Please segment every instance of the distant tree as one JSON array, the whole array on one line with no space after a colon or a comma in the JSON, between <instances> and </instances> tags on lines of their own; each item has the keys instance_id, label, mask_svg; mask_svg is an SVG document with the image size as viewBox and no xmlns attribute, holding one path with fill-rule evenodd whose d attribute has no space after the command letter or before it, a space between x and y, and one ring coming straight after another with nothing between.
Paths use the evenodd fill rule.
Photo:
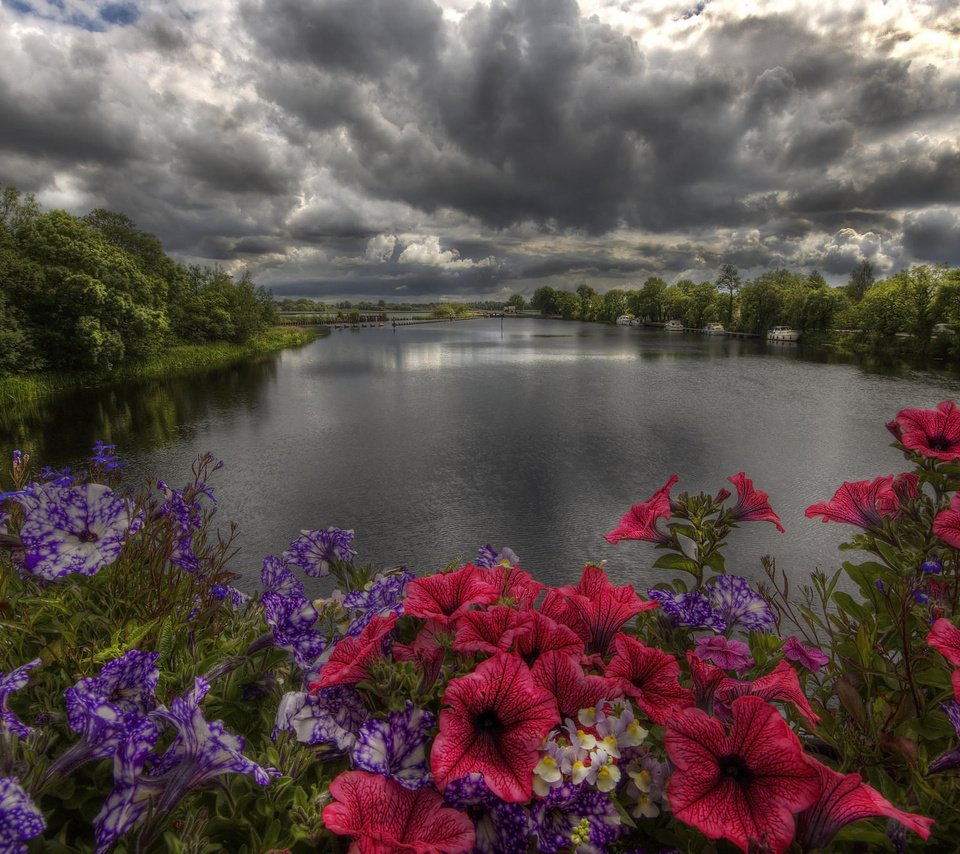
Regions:
<instances>
[{"instance_id":1,"label":"distant tree","mask_svg":"<svg viewBox=\"0 0 960 854\"><path fill-rule=\"evenodd\" d=\"M603 301L602 318L608 322L613 322L627 311L627 298L624 291L617 289L611 289L602 296Z\"/></svg>"},{"instance_id":2,"label":"distant tree","mask_svg":"<svg viewBox=\"0 0 960 854\"><path fill-rule=\"evenodd\" d=\"M579 319L586 320L595 320L595 309L594 298L596 294L595 290L584 283L577 287L576 293L580 301Z\"/></svg>"},{"instance_id":3,"label":"distant tree","mask_svg":"<svg viewBox=\"0 0 960 854\"><path fill-rule=\"evenodd\" d=\"M874 284L874 267L869 261L863 260L853 271L851 275L850 280L846 287L846 291L852 302L858 302L863 299L866 293Z\"/></svg>"},{"instance_id":4,"label":"distant tree","mask_svg":"<svg viewBox=\"0 0 960 854\"><path fill-rule=\"evenodd\" d=\"M740 315L742 327L749 331L762 334L779 322L783 308L783 288L771 281L762 277L752 282L749 282L742 287L740 294Z\"/></svg>"},{"instance_id":5,"label":"distant tree","mask_svg":"<svg viewBox=\"0 0 960 854\"><path fill-rule=\"evenodd\" d=\"M563 319L568 320L573 320L580 319L581 298L575 293L563 291L557 291L555 294L555 302L556 312L560 314Z\"/></svg>"},{"instance_id":6,"label":"distant tree","mask_svg":"<svg viewBox=\"0 0 960 854\"><path fill-rule=\"evenodd\" d=\"M557 291L551 287L547 286L543 286L535 291L531 301L531 307L539 312L543 315L553 315L559 313L557 307Z\"/></svg>"},{"instance_id":7,"label":"distant tree","mask_svg":"<svg viewBox=\"0 0 960 854\"><path fill-rule=\"evenodd\" d=\"M507 301L507 305L511 305L515 307L515 310L519 313L524 311L526 304L525 298L519 294L513 294Z\"/></svg>"},{"instance_id":8,"label":"distant tree","mask_svg":"<svg viewBox=\"0 0 960 854\"><path fill-rule=\"evenodd\" d=\"M731 264L723 264L720 273L716 282L717 291L727 291L729 295L729 301L727 311L727 324L733 323L734 298L739 290L741 285L739 273L737 267Z\"/></svg>"},{"instance_id":9,"label":"distant tree","mask_svg":"<svg viewBox=\"0 0 960 854\"><path fill-rule=\"evenodd\" d=\"M641 288L638 301L639 313L654 322L659 322L664 319L664 295L667 289L667 283L660 277L648 277Z\"/></svg>"}]
</instances>

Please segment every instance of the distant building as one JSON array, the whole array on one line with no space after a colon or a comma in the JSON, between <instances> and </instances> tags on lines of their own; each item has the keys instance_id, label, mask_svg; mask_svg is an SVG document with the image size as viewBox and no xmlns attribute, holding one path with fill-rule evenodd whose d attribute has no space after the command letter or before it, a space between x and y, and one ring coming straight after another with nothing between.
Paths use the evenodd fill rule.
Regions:
<instances>
[{"instance_id":1,"label":"distant building","mask_svg":"<svg viewBox=\"0 0 960 854\"><path fill-rule=\"evenodd\" d=\"M516 306L512 304L508 305L505 305L503 309L503 313L508 314L516 314Z\"/></svg>"}]
</instances>

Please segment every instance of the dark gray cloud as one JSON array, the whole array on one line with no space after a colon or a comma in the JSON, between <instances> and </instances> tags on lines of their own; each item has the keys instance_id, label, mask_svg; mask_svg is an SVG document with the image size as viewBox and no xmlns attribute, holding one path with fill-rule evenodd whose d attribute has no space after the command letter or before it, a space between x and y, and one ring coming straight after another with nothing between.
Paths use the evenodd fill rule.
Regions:
<instances>
[{"instance_id":1,"label":"dark gray cloud","mask_svg":"<svg viewBox=\"0 0 960 854\"><path fill-rule=\"evenodd\" d=\"M795 12L741 14L733 0L670 4L597 0L388 0L185 0L129 2L2 0L0 21L0 183L15 183L78 212L102 205L125 211L185 260L244 265L279 291L379 295L477 295L592 278L600 290L650 276L711 278L724 260L755 272L774 266L818 267L839 279L865 257L886 273L899 264L949 259L960 202L960 73L950 37L960 18L952 3L800 4Z\"/></svg>"}]
</instances>

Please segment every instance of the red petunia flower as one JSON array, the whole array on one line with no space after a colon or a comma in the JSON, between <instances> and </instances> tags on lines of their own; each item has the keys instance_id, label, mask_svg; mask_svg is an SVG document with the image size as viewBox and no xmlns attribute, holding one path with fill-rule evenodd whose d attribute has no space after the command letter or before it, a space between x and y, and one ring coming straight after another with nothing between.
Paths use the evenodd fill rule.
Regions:
<instances>
[{"instance_id":1,"label":"red petunia flower","mask_svg":"<svg viewBox=\"0 0 960 854\"><path fill-rule=\"evenodd\" d=\"M960 630L944 617L936 620L926 638L927 644L942 654L951 664L960 665Z\"/></svg>"},{"instance_id":2,"label":"red petunia flower","mask_svg":"<svg viewBox=\"0 0 960 854\"><path fill-rule=\"evenodd\" d=\"M544 653L534 665L531 672L536 683L550 692L555 697L561 717L576 719L580 709L594 708L603 700L615 699L624 696L623 688L616 680L585 673L581 664L569 655L557 651Z\"/></svg>"},{"instance_id":3,"label":"red petunia flower","mask_svg":"<svg viewBox=\"0 0 960 854\"><path fill-rule=\"evenodd\" d=\"M547 652L556 651L578 658L585 652L585 642L572 629L555 621L541 612L532 612L533 620L531 624L530 631L517 638L514 648L514 653L520 656L531 668L539 657Z\"/></svg>"},{"instance_id":4,"label":"red petunia flower","mask_svg":"<svg viewBox=\"0 0 960 854\"><path fill-rule=\"evenodd\" d=\"M469 612L461 616L457 623L457 630L453 648L460 652L495 653L499 651L508 651L515 641L530 632L533 621L533 612L516 610L503 604L483 611Z\"/></svg>"},{"instance_id":5,"label":"red petunia flower","mask_svg":"<svg viewBox=\"0 0 960 854\"><path fill-rule=\"evenodd\" d=\"M393 654L395 661L413 661L422 669L421 690L426 691L432 686L438 676L445 657L446 649L452 645L453 628L443 626L432 620L428 620L421 629L411 644L394 643Z\"/></svg>"},{"instance_id":6,"label":"red petunia flower","mask_svg":"<svg viewBox=\"0 0 960 854\"><path fill-rule=\"evenodd\" d=\"M586 642L588 650L605 657L609 652L610 644L617 631L629 620L644 611L658 607L659 603L652 600L645 600L637 595L632 585L614 587L601 567L589 565L584 568L581 578L576 587L565 586L551 592L543 605L556 601L550 594L565 596L568 604L567 617L575 617L576 623L571 625ZM547 614L555 619L559 617Z\"/></svg>"},{"instance_id":7,"label":"red petunia flower","mask_svg":"<svg viewBox=\"0 0 960 854\"><path fill-rule=\"evenodd\" d=\"M784 532L780 517L773 510L769 503L768 495L763 491L754 489L752 479L746 477L743 471L727 479L737 488L737 502L732 511L733 518L737 521L771 521L780 532Z\"/></svg>"},{"instance_id":8,"label":"red petunia flower","mask_svg":"<svg viewBox=\"0 0 960 854\"><path fill-rule=\"evenodd\" d=\"M901 506L901 501L893 485L894 477L890 475L869 481L845 482L830 500L812 505L806 509L805 514L808 518L822 516L824 522L833 521L855 525L866 530L880 527L884 517L896 516Z\"/></svg>"},{"instance_id":9,"label":"red petunia flower","mask_svg":"<svg viewBox=\"0 0 960 854\"><path fill-rule=\"evenodd\" d=\"M500 593L485 571L470 563L458 570L448 573L439 573L415 579L407 585L404 609L405 614L434 620L443 625L452 625L460 615L467 612L471 606L493 604L499 597Z\"/></svg>"},{"instance_id":10,"label":"red petunia flower","mask_svg":"<svg viewBox=\"0 0 960 854\"><path fill-rule=\"evenodd\" d=\"M451 782L472 773L481 773L489 790L505 802L527 802L532 796L533 770L540 758L538 748L551 729L560 722L556 701L550 692L536 684L527 666L520 658L504 653L499 653L479 664L473 673L450 681L444 693L438 732L431 751L431 769L438 788L442 791Z\"/></svg>"},{"instance_id":11,"label":"red petunia flower","mask_svg":"<svg viewBox=\"0 0 960 854\"><path fill-rule=\"evenodd\" d=\"M310 683L310 693L315 694L318 690L338 685L350 685L355 684L369 677L369 665L383 656L384 642L396 623L397 614L391 614L387 617L375 616L357 637L347 637L340 640L334 648L329 660L321 668L318 681Z\"/></svg>"},{"instance_id":12,"label":"red petunia flower","mask_svg":"<svg viewBox=\"0 0 960 854\"><path fill-rule=\"evenodd\" d=\"M512 599L521 610L531 609L541 592L547 587L518 566L511 566L497 565L485 571L482 577L491 583L499 592L498 599Z\"/></svg>"},{"instance_id":13,"label":"red petunia flower","mask_svg":"<svg viewBox=\"0 0 960 854\"><path fill-rule=\"evenodd\" d=\"M790 702L813 726L819 721L819 717L813 710L799 683L797 673L785 660L781 660L771 673L752 681L739 681L731 679L725 679L716 690L715 699L718 704L726 706L740 696L755 696L768 701L779 701Z\"/></svg>"},{"instance_id":14,"label":"red petunia flower","mask_svg":"<svg viewBox=\"0 0 960 854\"><path fill-rule=\"evenodd\" d=\"M726 672L720 668L706 662L697 656L694 651L688 650L686 655L694 687L694 700L697 707L709 712L713 706L714 696L717 689L722 683L728 679Z\"/></svg>"},{"instance_id":15,"label":"red petunia flower","mask_svg":"<svg viewBox=\"0 0 960 854\"><path fill-rule=\"evenodd\" d=\"M960 548L960 492L952 497L949 508L937 514L932 525L932 530L935 535L954 548Z\"/></svg>"},{"instance_id":16,"label":"red petunia flower","mask_svg":"<svg viewBox=\"0 0 960 854\"><path fill-rule=\"evenodd\" d=\"M905 812L896 808L874 789L864 783L858 774L841 774L814 760L809 760L819 777L819 794L817 800L797 816L796 837L803 851L827 848L838 831L848 824L870 817L881 816L893 819L927 840L934 820L922 816Z\"/></svg>"},{"instance_id":17,"label":"red petunia flower","mask_svg":"<svg viewBox=\"0 0 960 854\"><path fill-rule=\"evenodd\" d=\"M654 493L650 499L635 505L622 517L619 526L603 537L613 545L623 540L642 540L663 543L670 542L670 537L655 527L658 518L669 519L671 515L670 498L669 494L672 487L679 479L677 475L671 475L666 484Z\"/></svg>"},{"instance_id":18,"label":"red petunia flower","mask_svg":"<svg viewBox=\"0 0 960 854\"><path fill-rule=\"evenodd\" d=\"M960 413L953 401L945 401L938 404L936 410L903 409L897 415L894 421L887 424L888 428L904 447L918 452L927 457L948 461L960 458Z\"/></svg>"},{"instance_id":19,"label":"red petunia flower","mask_svg":"<svg viewBox=\"0 0 960 854\"><path fill-rule=\"evenodd\" d=\"M619 681L625 694L633 698L650 720L663 725L678 710L692 706L694 701L693 693L679 684L679 665L674 657L654 648L649 647L638 640L623 634L618 634L615 639L615 654L605 669L606 677Z\"/></svg>"},{"instance_id":20,"label":"red petunia flower","mask_svg":"<svg viewBox=\"0 0 960 854\"><path fill-rule=\"evenodd\" d=\"M475 842L475 827L466 813L445 806L442 796L433 787L410 790L383 776L363 771L346 771L330 782L329 793L334 800L323 809L322 817L326 827L335 833L355 837L349 852L359 854L465 854L473 849Z\"/></svg>"},{"instance_id":21,"label":"red petunia flower","mask_svg":"<svg viewBox=\"0 0 960 854\"><path fill-rule=\"evenodd\" d=\"M758 697L744 697L733 701L731 729L726 734L721 724L698 709L688 709L673 715L667 723L665 738L667 753L675 768L669 783L668 796L672 811L677 819L698 829L711 839L727 838L746 852L752 841L766 845L776 854L782 854L790 845L794 835L793 815L815 803L819 790L818 775L803 753L799 740L775 708Z\"/></svg>"}]
</instances>

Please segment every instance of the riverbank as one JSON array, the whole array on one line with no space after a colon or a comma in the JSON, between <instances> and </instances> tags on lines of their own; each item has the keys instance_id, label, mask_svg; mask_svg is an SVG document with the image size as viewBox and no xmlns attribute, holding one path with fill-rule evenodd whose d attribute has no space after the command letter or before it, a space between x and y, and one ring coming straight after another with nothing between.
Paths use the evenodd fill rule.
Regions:
<instances>
[{"instance_id":1,"label":"riverbank","mask_svg":"<svg viewBox=\"0 0 960 854\"><path fill-rule=\"evenodd\" d=\"M48 373L0 377L0 404L4 405L29 403L53 393L76 388L96 388L122 382L188 375L196 372L229 365L247 359L305 345L317 337L314 330L280 326L271 328L243 344L220 342L204 344L177 344L169 347L156 357L140 364L122 367L106 375L67 373Z\"/></svg>"}]
</instances>

